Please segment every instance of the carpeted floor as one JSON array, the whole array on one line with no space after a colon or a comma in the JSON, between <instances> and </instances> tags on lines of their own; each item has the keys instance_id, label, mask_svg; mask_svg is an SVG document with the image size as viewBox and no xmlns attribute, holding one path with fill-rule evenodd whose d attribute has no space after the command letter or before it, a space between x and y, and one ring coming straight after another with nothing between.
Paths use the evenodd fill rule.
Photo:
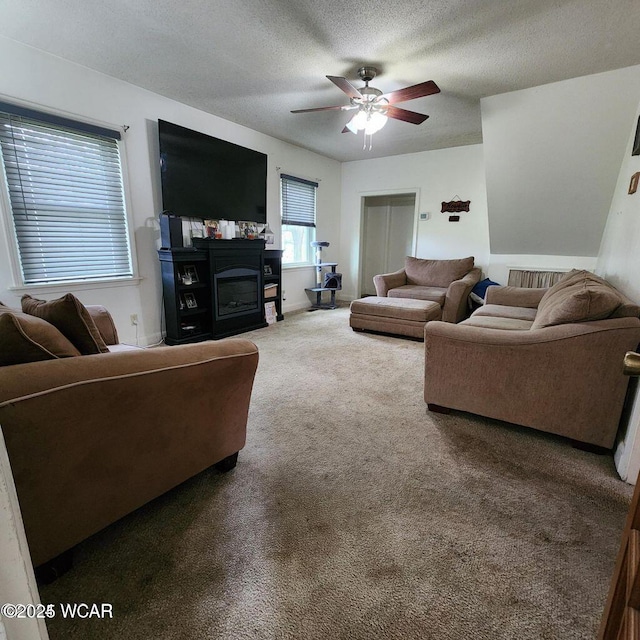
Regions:
<instances>
[{"instance_id":1,"label":"carpeted floor","mask_svg":"<svg viewBox=\"0 0 640 640\"><path fill-rule=\"evenodd\" d=\"M41 591L43 602L113 603L113 620L53 620L48 623L51 639L304 639L565 640L595 637L632 489L618 479L611 458L578 451L560 438L466 414L437 415L427 412L422 396L423 348L422 343L350 331L347 308L290 315L280 324L245 335L257 343L261 354L248 427L248 441L235 470L225 476L210 469L78 546L74 570Z\"/></svg>"}]
</instances>

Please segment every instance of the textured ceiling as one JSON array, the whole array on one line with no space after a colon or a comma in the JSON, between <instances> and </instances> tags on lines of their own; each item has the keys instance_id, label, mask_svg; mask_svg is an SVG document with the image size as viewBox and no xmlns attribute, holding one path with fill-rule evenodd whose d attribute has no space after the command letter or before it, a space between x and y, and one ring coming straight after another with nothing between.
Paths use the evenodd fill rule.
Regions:
<instances>
[{"instance_id":1,"label":"textured ceiling","mask_svg":"<svg viewBox=\"0 0 640 640\"><path fill-rule=\"evenodd\" d=\"M0 34L262 132L342 161L464 145L482 141L479 98L578 76L640 64L640 2L636 0L391 0L380 2L359 0L110 0L0 0ZM346 76L356 87L362 86L355 71L364 64L377 66L381 72L372 85L386 92L431 79L440 86L442 93L398 105L431 116L420 126L391 120L373 139L373 150L362 151L363 137L339 133L350 115L339 111L293 115L289 110L348 103L348 98L324 77L328 75Z\"/></svg>"}]
</instances>

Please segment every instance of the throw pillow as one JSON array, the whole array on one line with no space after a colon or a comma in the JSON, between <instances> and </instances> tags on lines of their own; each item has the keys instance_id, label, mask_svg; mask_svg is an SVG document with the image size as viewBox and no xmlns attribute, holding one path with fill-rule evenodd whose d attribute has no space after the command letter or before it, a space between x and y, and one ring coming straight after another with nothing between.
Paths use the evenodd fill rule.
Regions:
<instances>
[{"instance_id":1,"label":"throw pillow","mask_svg":"<svg viewBox=\"0 0 640 640\"><path fill-rule=\"evenodd\" d=\"M621 300L615 289L586 277L557 290L539 305L537 314L531 329L537 329L560 324L598 320L609 317L620 305Z\"/></svg>"},{"instance_id":2,"label":"throw pillow","mask_svg":"<svg viewBox=\"0 0 640 640\"><path fill-rule=\"evenodd\" d=\"M565 274L559 281L547 290L541 299L538 308L540 309L544 308L546 301L560 291L577 283L588 281L595 283L599 283L610 287L607 282L594 274L586 270L581 270L573 269Z\"/></svg>"},{"instance_id":3,"label":"throw pillow","mask_svg":"<svg viewBox=\"0 0 640 640\"><path fill-rule=\"evenodd\" d=\"M108 349L87 309L74 295L69 293L59 299L48 301L40 300L27 295L22 296L22 308L25 313L41 318L52 324L79 350L82 355L89 355L108 352Z\"/></svg>"},{"instance_id":4,"label":"throw pillow","mask_svg":"<svg viewBox=\"0 0 640 640\"><path fill-rule=\"evenodd\" d=\"M405 260L405 270L407 278L407 284L412 285L440 287L448 287L451 283L464 277L474 267L474 257L452 260L433 260L421 259L407 256Z\"/></svg>"},{"instance_id":5,"label":"throw pillow","mask_svg":"<svg viewBox=\"0 0 640 640\"><path fill-rule=\"evenodd\" d=\"M0 304L0 366L6 366L16 364L68 357L79 356L79 351L52 325L41 319L4 306Z\"/></svg>"}]
</instances>

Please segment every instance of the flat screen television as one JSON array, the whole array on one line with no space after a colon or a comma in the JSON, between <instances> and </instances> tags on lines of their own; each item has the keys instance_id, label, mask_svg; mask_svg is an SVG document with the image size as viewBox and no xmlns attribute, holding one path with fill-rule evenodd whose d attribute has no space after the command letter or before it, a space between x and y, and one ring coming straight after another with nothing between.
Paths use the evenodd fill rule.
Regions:
<instances>
[{"instance_id":1,"label":"flat screen television","mask_svg":"<svg viewBox=\"0 0 640 640\"><path fill-rule=\"evenodd\" d=\"M164 121L159 119L160 164L163 210L176 216L200 219L215 219L238 220L267 223L266 209L267 155L253 150Z\"/></svg>"}]
</instances>

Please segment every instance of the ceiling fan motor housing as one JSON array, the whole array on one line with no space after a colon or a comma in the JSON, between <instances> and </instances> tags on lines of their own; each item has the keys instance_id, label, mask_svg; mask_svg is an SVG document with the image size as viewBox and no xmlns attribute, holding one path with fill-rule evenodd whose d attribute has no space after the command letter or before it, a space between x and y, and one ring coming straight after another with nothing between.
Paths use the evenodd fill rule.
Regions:
<instances>
[{"instance_id":1,"label":"ceiling fan motor housing","mask_svg":"<svg viewBox=\"0 0 640 640\"><path fill-rule=\"evenodd\" d=\"M358 76L364 81L368 83L377 75L377 68L369 66L364 66L358 69Z\"/></svg>"}]
</instances>

